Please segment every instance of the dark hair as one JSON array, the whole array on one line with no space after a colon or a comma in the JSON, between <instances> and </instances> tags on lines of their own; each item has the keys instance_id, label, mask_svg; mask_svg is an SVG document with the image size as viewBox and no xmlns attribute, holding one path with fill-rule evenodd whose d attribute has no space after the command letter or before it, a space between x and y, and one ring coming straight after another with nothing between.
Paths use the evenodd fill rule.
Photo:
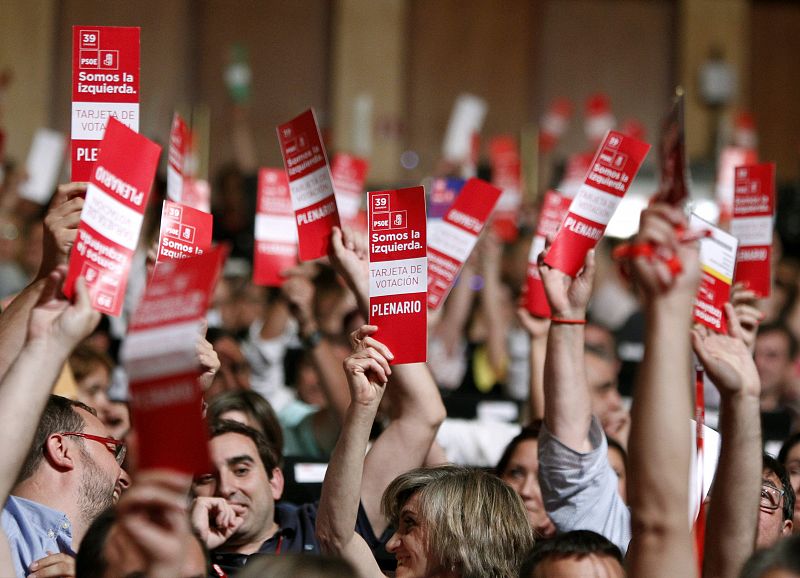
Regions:
<instances>
[{"instance_id":1,"label":"dark hair","mask_svg":"<svg viewBox=\"0 0 800 578\"><path fill-rule=\"evenodd\" d=\"M768 572L774 570L786 570L795 574L800 574L800 536L790 536L777 542L773 547L755 552L744 565L739 578L761 578Z\"/></svg>"},{"instance_id":2,"label":"dark hair","mask_svg":"<svg viewBox=\"0 0 800 578\"><path fill-rule=\"evenodd\" d=\"M85 426L85 420L76 412L74 408L80 408L96 416L96 411L83 403L55 395L50 395L38 424L33 441L17 478L17 484L31 477L35 472L43 458L45 445L51 435L61 432L82 432ZM78 443L83 443L83 439L77 438Z\"/></svg>"},{"instance_id":3,"label":"dark hair","mask_svg":"<svg viewBox=\"0 0 800 578\"><path fill-rule=\"evenodd\" d=\"M770 333L777 332L782 334L787 338L789 349L789 356L792 360L797 356L799 347L797 339L789 328L782 321L777 321L761 325L758 330L757 337Z\"/></svg>"},{"instance_id":4,"label":"dark hair","mask_svg":"<svg viewBox=\"0 0 800 578\"><path fill-rule=\"evenodd\" d=\"M785 467L786 467L788 459L788 455L796 444L800 443L800 431L798 431L788 437L784 442L781 448L777 458L780 463Z\"/></svg>"},{"instance_id":5,"label":"dark hair","mask_svg":"<svg viewBox=\"0 0 800 578\"><path fill-rule=\"evenodd\" d=\"M236 390L222 393L211 400L208 406L207 414L209 422L219 421L224 413L231 411L241 411L252 417L258 424L267 441L274 449L279 462L282 462L283 448L284 443L282 430L276 414L270 403L260 394L251 390Z\"/></svg>"},{"instance_id":6,"label":"dark hair","mask_svg":"<svg viewBox=\"0 0 800 578\"><path fill-rule=\"evenodd\" d=\"M504 450L502 455L495 468L495 475L502 476L507 468L511 458L519 445L524 441L531 440L537 440L540 433L542 422L541 420L536 420L523 427L521 431L509 442Z\"/></svg>"},{"instance_id":7,"label":"dark hair","mask_svg":"<svg viewBox=\"0 0 800 578\"><path fill-rule=\"evenodd\" d=\"M623 558L620 549L605 537L595 532L586 530L575 530L558 535L551 539L538 541L520 569L520 578L528 578L540 562L547 559L560 559L574 557L580 559L590 555L608 556L623 564Z\"/></svg>"},{"instance_id":8,"label":"dark hair","mask_svg":"<svg viewBox=\"0 0 800 578\"><path fill-rule=\"evenodd\" d=\"M90 525L80 545L76 558L76 578L103 578L108 570L108 561L104 553L106 541L110 531L117 519L117 512L113 506L103 511ZM209 555L207 547L196 531L192 530L204 554L207 564L209 560Z\"/></svg>"},{"instance_id":9,"label":"dark hair","mask_svg":"<svg viewBox=\"0 0 800 578\"><path fill-rule=\"evenodd\" d=\"M235 433L250 438L256 446L260 459L269 479L271 479L273 471L276 467L279 467L279 460L273 447L262 433L255 429L235 421L229 420L219 420L211 424L210 439L229 433Z\"/></svg>"},{"instance_id":10,"label":"dark hair","mask_svg":"<svg viewBox=\"0 0 800 578\"><path fill-rule=\"evenodd\" d=\"M68 360L71 369L76 381L81 381L94 370L99 367L106 369L109 375L112 373L114 366L113 360L106 353L97 351L93 349L85 344L81 344L73 351Z\"/></svg>"},{"instance_id":11,"label":"dark hair","mask_svg":"<svg viewBox=\"0 0 800 578\"><path fill-rule=\"evenodd\" d=\"M795 494L786 469L783 464L768 454L763 454L763 469L770 471L776 475L780 480L783 492L783 520L790 520L793 518L795 502Z\"/></svg>"}]
</instances>

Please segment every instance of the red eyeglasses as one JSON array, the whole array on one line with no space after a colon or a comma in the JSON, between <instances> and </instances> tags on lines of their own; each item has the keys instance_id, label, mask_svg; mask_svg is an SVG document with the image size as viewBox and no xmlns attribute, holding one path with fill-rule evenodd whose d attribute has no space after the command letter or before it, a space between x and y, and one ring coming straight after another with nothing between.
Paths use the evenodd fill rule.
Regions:
<instances>
[{"instance_id":1,"label":"red eyeglasses","mask_svg":"<svg viewBox=\"0 0 800 578\"><path fill-rule=\"evenodd\" d=\"M114 456L118 464L122 466L126 453L126 446L124 442L113 438L97 436L80 432L60 432L60 435L81 437L82 438L98 442L103 443Z\"/></svg>"}]
</instances>

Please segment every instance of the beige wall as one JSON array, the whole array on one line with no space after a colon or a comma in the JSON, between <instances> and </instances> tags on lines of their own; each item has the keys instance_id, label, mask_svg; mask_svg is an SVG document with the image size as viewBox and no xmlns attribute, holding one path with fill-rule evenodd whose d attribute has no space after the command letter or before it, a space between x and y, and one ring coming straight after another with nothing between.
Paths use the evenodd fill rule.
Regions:
<instances>
[{"instance_id":1,"label":"beige wall","mask_svg":"<svg viewBox=\"0 0 800 578\"><path fill-rule=\"evenodd\" d=\"M698 90L698 73L702 64L708 57L711 47L718 47L722 50L725 60L732 66L738 79L739 89L736 99L726 113L728 117L736 107L748 107L750 100L750 20L751 2L747 0L680 0L679 45L680 79L687 91L686 105L687 149L691 157L708 157L711 152L711 139L709 135L712 128L712 117L702 102Z\"/></svg>"},{"instance_id":2,"label":"beige wall","mask_svg":"<svg viewBox=\"0 0 800 578\"><path fill-rule=\"evenodd\" d=\"M54 13L55 3L49 0L2 0L0 23L0 70L9 69L13 71L14 79L2 105L3 113L0 124L5 129L7 137L7 153L9 157L24 162L34 132L39 127L49 125L49 110L53 94L52 87Z\"/></svg>"},{"instance_id":3,"label":"beige wall","mask_svg":"<svg viewBox=\"0 0 800 578\"><path fill-rule=\"evenodd\" d=\"M357 150L361 145L354 133L357 121L355 109L357 97L371 100L371 120L369 129L371 141L369 181L375 183L395 183L401 175L399 159L403 149L403 134L401 128L405 111L408 1L404 0L338 0L334 5L332 24L332 62L330 90L333 116L332 121L334 149L363 154L368 151Z\"/></svg>"}]
</instances>

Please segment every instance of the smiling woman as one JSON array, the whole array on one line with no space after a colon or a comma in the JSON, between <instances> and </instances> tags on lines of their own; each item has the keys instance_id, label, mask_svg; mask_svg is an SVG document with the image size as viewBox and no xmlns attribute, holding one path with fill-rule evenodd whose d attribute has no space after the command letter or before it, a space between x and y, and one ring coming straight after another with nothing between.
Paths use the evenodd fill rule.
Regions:
<instances>
[{"instance_id":1,"label":"smiling woman","mask_svg":"<svg viewBox=\"0 0 800 578\"><path fill-rule=\"evenodd\" d=\"M387 550L395 554L398 562L397 577L425 576L484 577L508 577L515 576L526 553L533 544L532 532L520 498L511 488L495 476L482 470L452 466L442 466L434 468L419 468L401 475L390 484L383 496L382 507L386 516L397 530L386 546Z\"/></svg>"}]
</instances>

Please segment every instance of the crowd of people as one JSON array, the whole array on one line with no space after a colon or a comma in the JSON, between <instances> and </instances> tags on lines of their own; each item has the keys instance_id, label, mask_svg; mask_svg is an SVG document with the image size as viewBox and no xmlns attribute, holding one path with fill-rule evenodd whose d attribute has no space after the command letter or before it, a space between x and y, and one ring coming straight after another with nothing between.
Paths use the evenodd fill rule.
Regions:
<instances>
[{"instance_id":1,"label":"crowd of people","mask_svg":"<svg viewBox=\"0 0 800 578\"><path fill-rule=\"evenodd\" d=\"M33 577L370 576L492 578L564 576L731 577L800 576L800 518L795 515L795 493L800 490L800 308L797 266L776 247L772 296L761 301L743 285L734 287L723 334L693 324L692 309L700 278L697 244L678 235L688 222L684 208L655 204L641 212L638 233L628 242L657 249L615 264L607 239L587 254L581 272L574 278L544 263L544 252L538 266L553 318L536 318L519 306L536 209L521 211L519 240L506 244L486 230L441 310L429 316L429 362L397 365L369 322L369 261L366 235L348 228L334 228L329 258L288 269L282 287L261 288L251 282L255 193L252 156L224 170L214 188L214 237L232 249L213 298L205 334L196 336L198 379L203 391L211 470L195 474L137 469L137 423L132 423L125 370L118 357L126 323L151 269L146 249L157 235L157 201L152 199L122 318L107 318L94 311L82 279L71 302L61 292L84 201L85 183L61 184L47 207L39 208L18 197L21 169L7 163L0 193L0 430L0 496L3 500L0 575ZM714 386L705 393L710 421L722 438L713 484L697 519L690 505L695 365L700 365ZM310 463L328 465L323 479L305 483L296 473ZM664 255L680 260L680 268L666 266Z\"/></svg>"}]
</instances>

